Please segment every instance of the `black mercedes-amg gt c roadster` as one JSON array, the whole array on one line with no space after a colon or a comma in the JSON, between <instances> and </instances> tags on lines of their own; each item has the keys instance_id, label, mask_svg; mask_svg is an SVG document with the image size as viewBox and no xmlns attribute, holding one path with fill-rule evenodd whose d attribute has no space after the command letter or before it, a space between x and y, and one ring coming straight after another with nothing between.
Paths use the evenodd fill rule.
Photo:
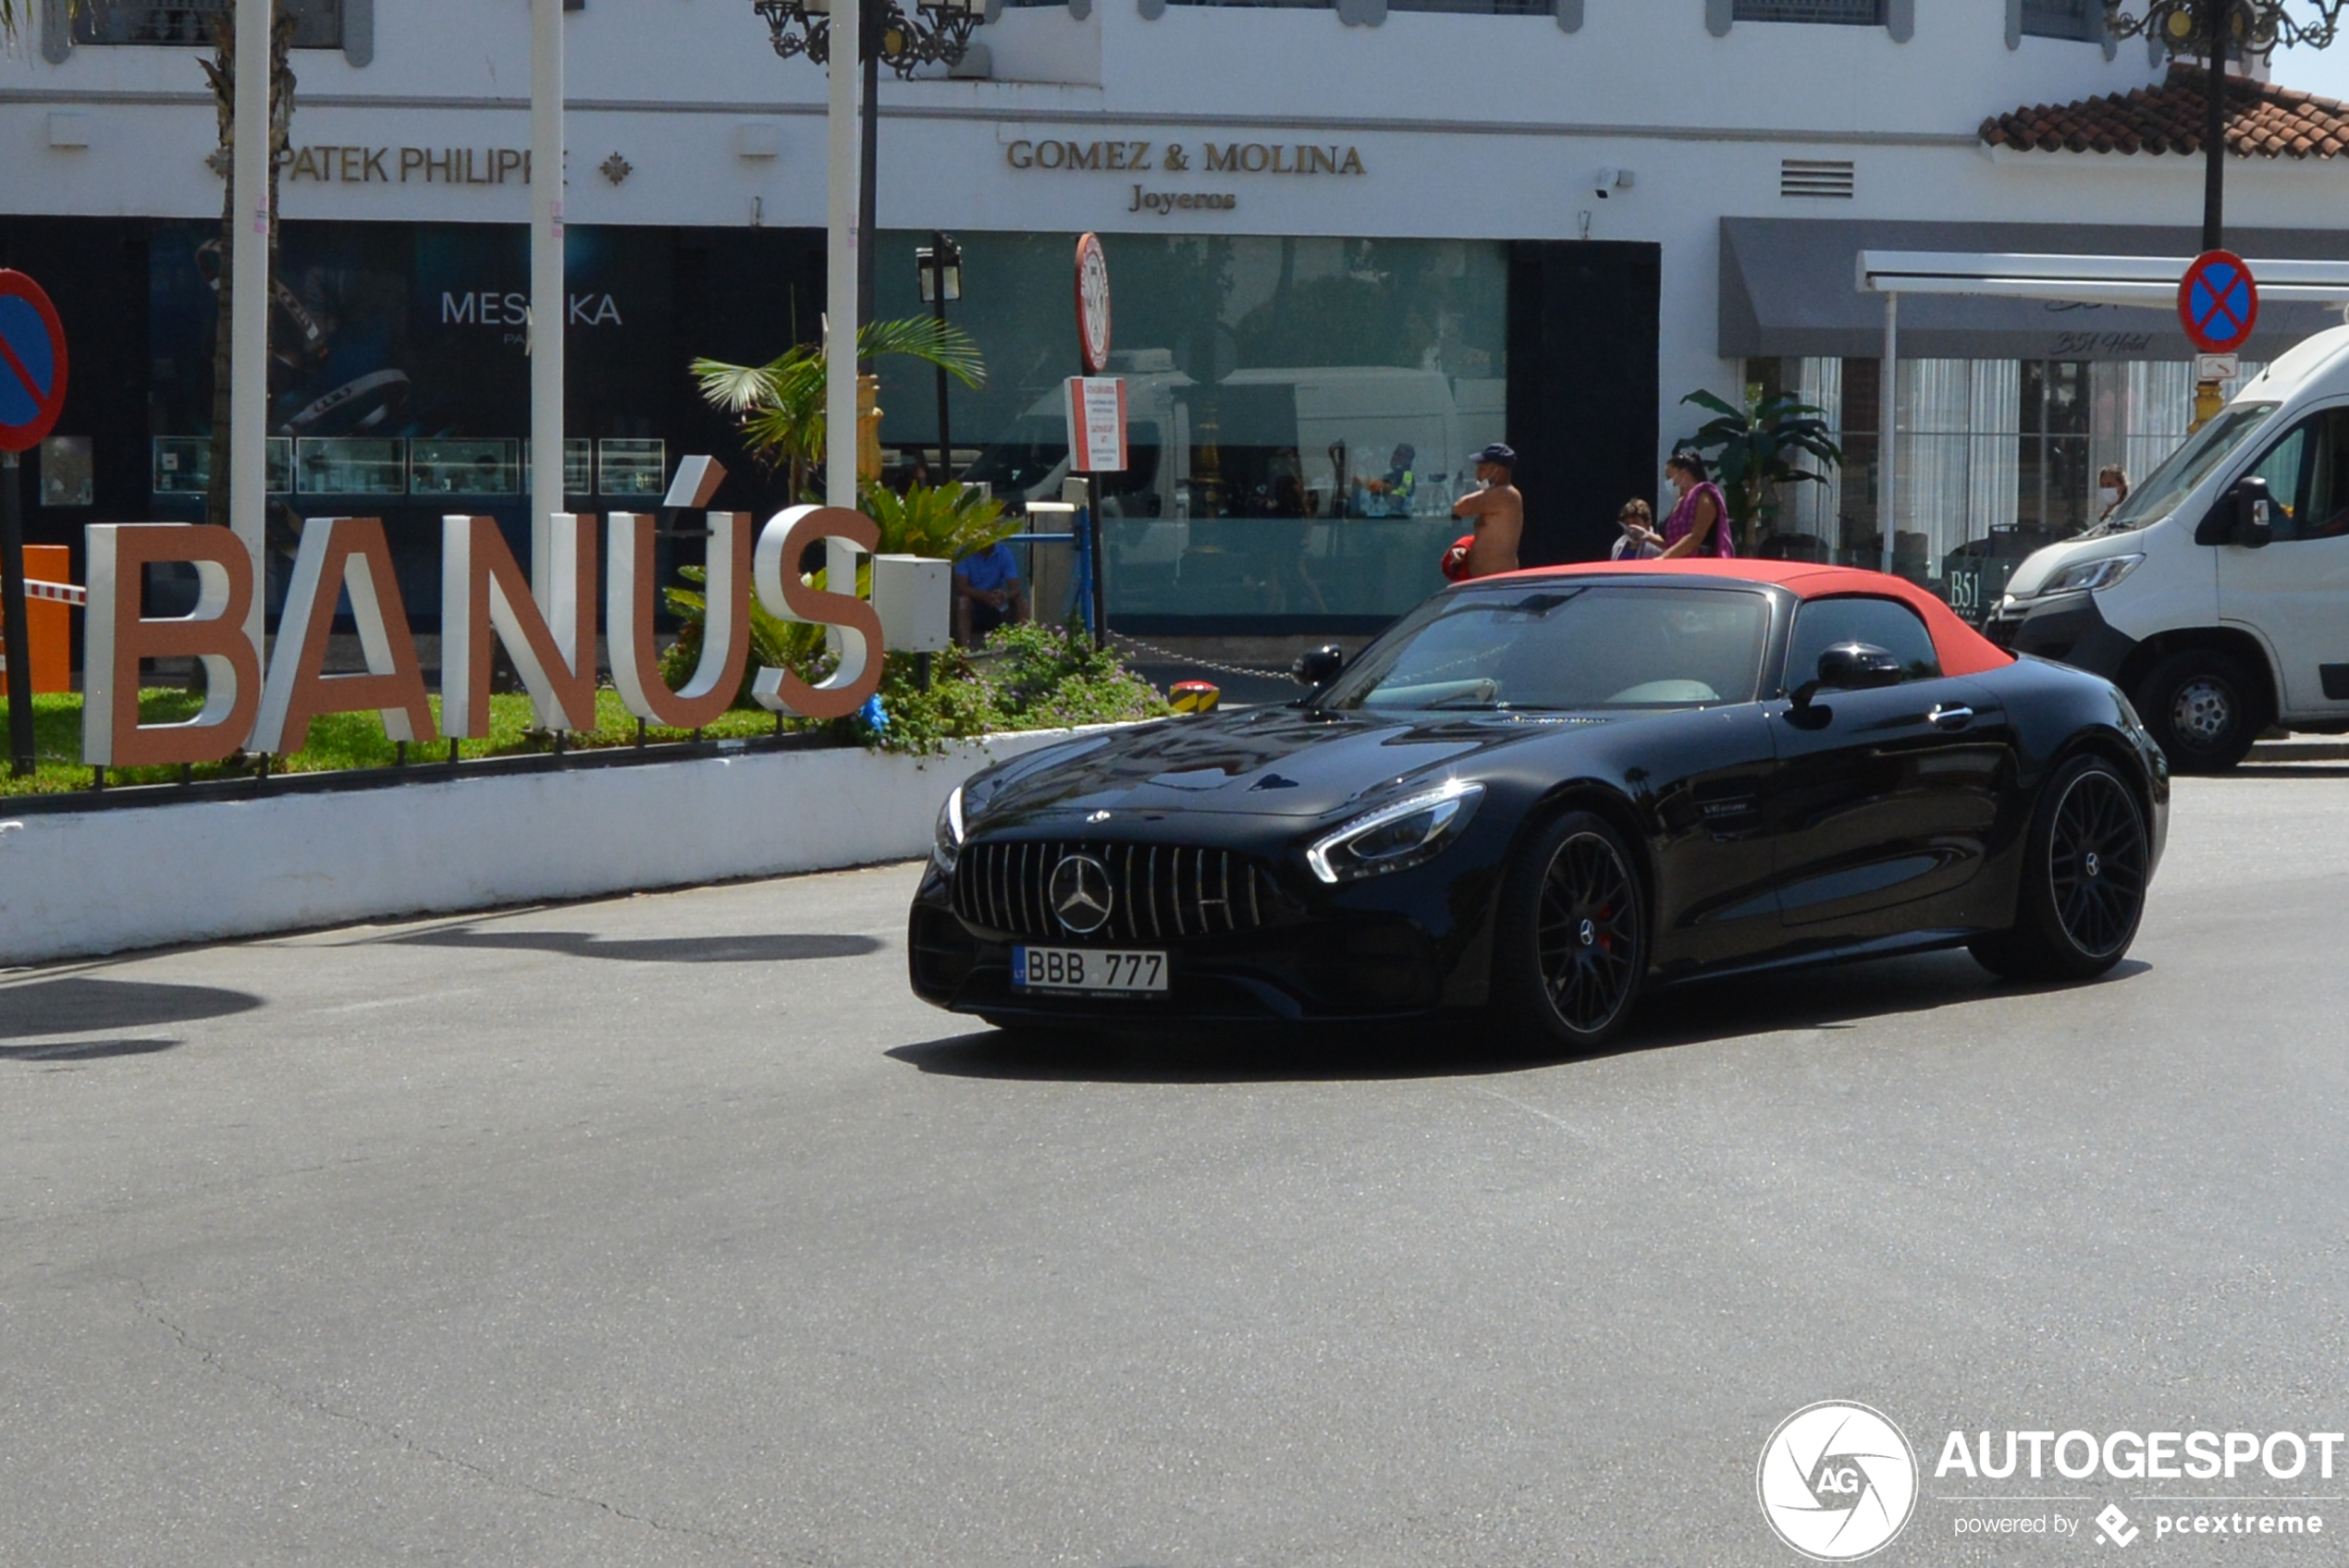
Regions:
<instances>
[{"instance_id":1,"label":"black mercedes-amg gt c roadster","mask_svg":"<svg viewBox=\"0 0 2349 1568\"><path fill-rule=\"evenodd\" d=\"M1141 1027L1248 1021L1384 1020L1481 1008L1549 1048L1594 1047L1622 1027L1646 987L1703 974L1962 945L2004 977L2090 977L2116 963L2133 941L2167 830L2167 765L2125 698L2104 679L1998 650L1920 588L1873 571L1788 563L1718 560L1532 570L1443 591L1345 665L1332 649L1298 662L1311 693L1294 704L1186 717L1076 738L988 768L948 798L909 922L911 985L933 1004L997 1023Z\"/></svg>"}]
</instances>

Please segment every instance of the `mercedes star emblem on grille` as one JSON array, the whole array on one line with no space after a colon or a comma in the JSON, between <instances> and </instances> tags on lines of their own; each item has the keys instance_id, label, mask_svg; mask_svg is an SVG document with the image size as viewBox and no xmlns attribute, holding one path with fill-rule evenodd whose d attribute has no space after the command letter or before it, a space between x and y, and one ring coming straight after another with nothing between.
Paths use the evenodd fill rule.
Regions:
<instances>
[{"instance_id":1,"label":"mercedes star emblem on grille","mask_svg":"<svg viewBox=\"0 0 2349 1568\"><path fill-rule=\"evenodd\" d=\"M1071 933L1082 936L1100 930L1109 921L1113 894L1109 872L1103 863L1088 855L1073 854L1063 857L1053 871L1049 887L1051 902L1062 925Z\"/></svg>"}]
</instances>

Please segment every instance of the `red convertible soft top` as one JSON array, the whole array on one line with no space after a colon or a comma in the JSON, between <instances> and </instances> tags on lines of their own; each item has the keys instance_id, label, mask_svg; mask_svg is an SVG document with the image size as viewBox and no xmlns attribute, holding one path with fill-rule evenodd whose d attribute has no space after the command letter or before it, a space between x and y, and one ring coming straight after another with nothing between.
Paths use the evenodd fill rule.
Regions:
<instances>
[{"instance_id":1,"label":"red convertible soft top","mask_svg":"<svg viewBox=\"0 0 2349 1568\"><path fill-rule=\"evenodd\" d=\"M1738 558L1691 558L1674 561L1605 562L1529 569L1499 578L1477 579L1478 583L1518 578L1605 576L1657 578L1700 576L1778 585L1805 599L1859 594L1899 600L1923 618L1935 644L1944 674L1953 676L1976 674L2013 663L2013 656L1993 644L1954 614L1940 598L1903 579L1874 570L1814 563Z\"/></svg>"}]
</instances>

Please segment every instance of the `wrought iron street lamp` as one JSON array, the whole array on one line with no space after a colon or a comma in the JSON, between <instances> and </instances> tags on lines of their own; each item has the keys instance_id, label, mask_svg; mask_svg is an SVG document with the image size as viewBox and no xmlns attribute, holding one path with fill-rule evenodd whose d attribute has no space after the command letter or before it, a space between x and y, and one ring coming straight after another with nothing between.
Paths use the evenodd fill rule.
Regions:
<instances>
[{"instance_id":1,"label":"wrought iron street lamp","mask_svg":"<svg viewBox=\"0 0 2349 1568\"><path fill-rule=\"evenodd\" d=\"M862 159L858 226L862 238L857 249L859 322L873 320L876 210L877 91L879 66L886 64L903 79L927 65L943 64L951 68L965 58L973 31L986 15L986 0L917 0L910 15L898 0L867 0L856 8L863 26L860 56L863 71L861 122ZM784 59L802 55L820 67L830 61L831 0L753 0L753 9L767 22L775 52Z\"/></svg>"},{"instance_id":2,"label":"wrought iron street lamp","mask_svg":"<svg viewBox=\"0 0 2349 1568\"><path fill-rule=\"evenodd\" d=\"M2266 58L2277 46L2323 48L2332 44L2349 0L2144 0L2141 14L2128 9L2134 0L2102 0L2108 32L2118 38L2146 36L2159 42L2172 57L2200 57L2205 61L2208 113L2204 140L2207 162L2203 250L2218 250L2223 246L2223 193L2225 142L2225 59Z\"/></svg>"}]
</instances>

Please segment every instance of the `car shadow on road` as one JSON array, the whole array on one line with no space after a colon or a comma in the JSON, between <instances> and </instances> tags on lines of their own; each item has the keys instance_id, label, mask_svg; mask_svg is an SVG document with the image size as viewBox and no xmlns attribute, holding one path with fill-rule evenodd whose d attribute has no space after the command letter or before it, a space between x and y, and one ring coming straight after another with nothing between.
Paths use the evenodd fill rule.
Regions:
<instances>
[{"instance_id":1,"label":"car shadow on road","mask_svg":"<svg viewBox=\"0 0 2349 1568\"><path fill-rule=\"evenodd\" d=\"M895 1047L885 1054L925 1073L981 1079L1152 1084L1369 1080L1500 1075L1752 1035L1807 1029L1849 1029L1864 1022L2000 997L2026 996L2075 986L2021 986L1999 982L1964 953L1951 952L1694 983L1656 993L1625 1034L1597 1053L1561 1057L1497 1037L1473 1018L1369 1027L1359 1025L1113 1033L1095 1031L981 1030ZM2151 966L2126 960L2093 985L2124 984Z\"/></svg>"},{"instance_id":2,"label":"car shadow on road","mask_svg":"<svg viewBox=\"0 0 2349 1568\"><path fill-rule=\"evenodd\" d=\"M42 1043L20 1046L0 1047L0 1062L69 1063L159 1053L178 1047L182 1042L172 1037Z\"/></svg>"},{"instance_id":3,"label":"car shadow on road","mask_svg":"<svg viewBox=\"0 0 2349 1568\"><path fill-rule=\"evenodd\" d=\"M126 1032L232 1015L263 1007L264 999L252 993L205 986L121 980L82 975L60 977L0 986L0 1041L21 1041L35 1036Z\"/></svg>"},{"instance_id":4,"label":"car shadow on road","mask_svg":"<svg viewBox=\"0 0 2349 1568\"><path fill-rule=\"evenodd\" d=\"M868 956L886 945L870 936L838 934L764 934L721 937L612 940L587 932L495 930L455 927L394 937L394 944L466 949L540 951L574 957L648 963L769 962Z\"/></svg>"}]
</instances>

